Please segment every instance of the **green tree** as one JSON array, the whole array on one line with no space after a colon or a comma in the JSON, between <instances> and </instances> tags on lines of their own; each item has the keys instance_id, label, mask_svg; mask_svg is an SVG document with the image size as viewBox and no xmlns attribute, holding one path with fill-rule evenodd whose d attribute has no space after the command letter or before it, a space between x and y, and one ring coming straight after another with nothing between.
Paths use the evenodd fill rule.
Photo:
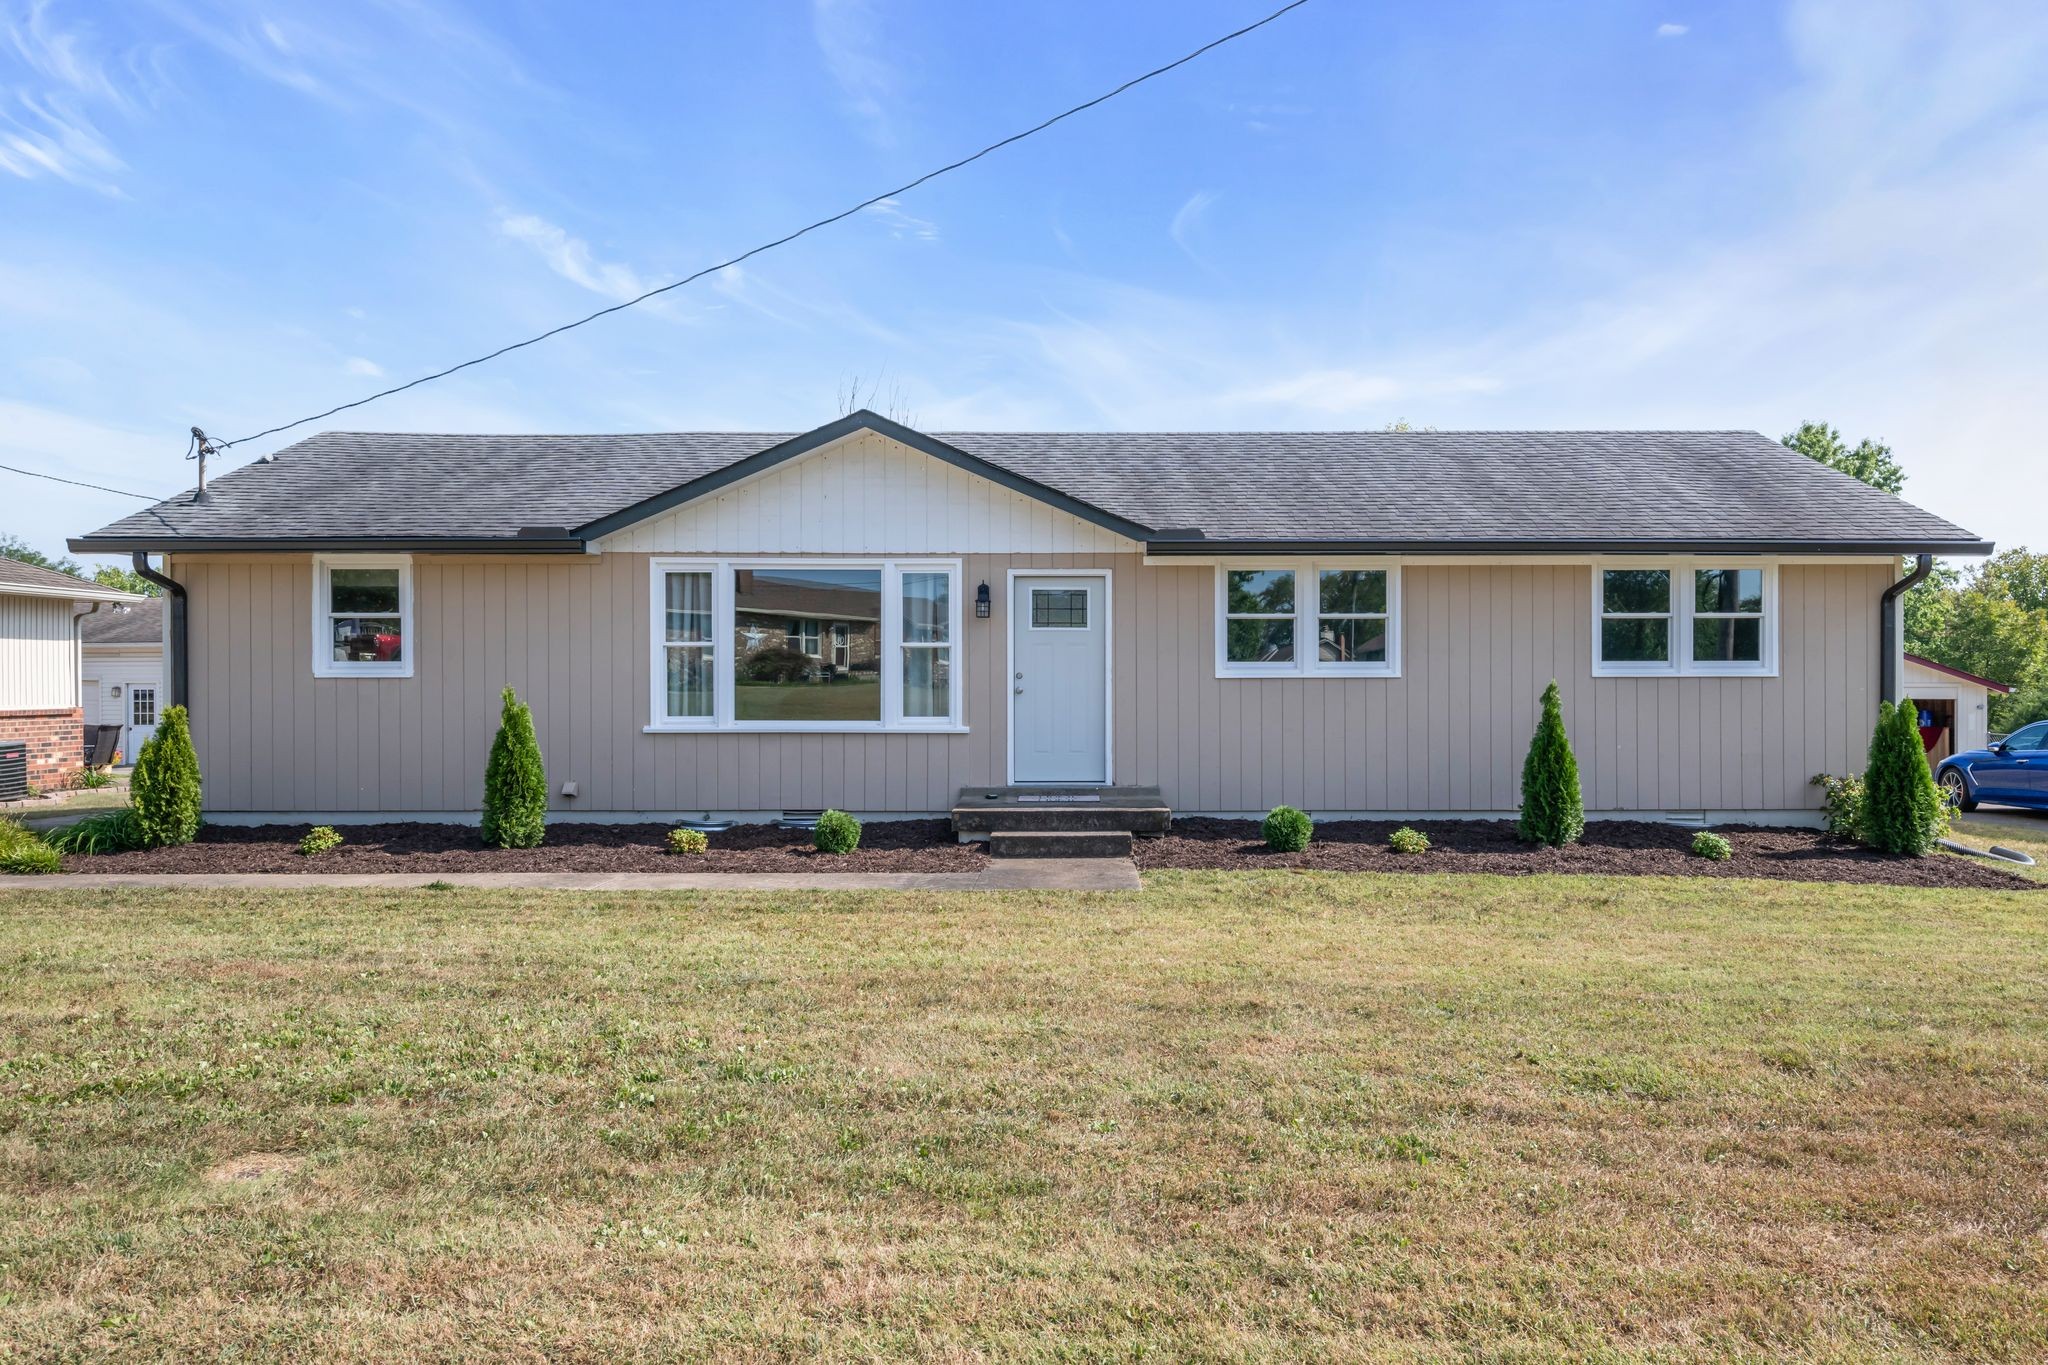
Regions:
<instances>
[{"instance_id":1,"label":"green tree","mask_svg":"<svg viewBox=\"0 0 2048 1365\"><path fill-rule=\"evenodd\" d=\"M2048 613L2048 554L2031 553L2022 546L2001 551L1980 566L1973 578L1974 586L2010 600L2028 611Z\"/></svg>"},{"instance_id":2,"label":"green tree","mask_svg":"<svg viewBox=\"0 0 2048 1365\"><path fill-rule=\"evenodd\" d=\"M1937 561L1928 578L1905 594L1902 605L1906 650L1930 658L1938 657L1936 652L1954 614L1954 598L1965 579L1960 569L1944 561Z\"/></svg>"},{"instance_id":3,"label":"green tree","mask_svg":"<svg viewBox=\"0 0 2048 1365\"><path fill-rule=\"evenodd\" d=\"M1522 773L1522 805L1517 835L1523 840L1558 847L1578 842L1584 830L1583 800L1577 765L1562 716L1560 688L1552 679L1542 696L1540 718L1528 750Z\"/></svg>"},{"instance_id":4,"label":"green tree","mask_svg":"<svg viewBox=\"0 0 2048 1365\"><path fill-rule=\"evenodd\" d=\"M158 596L163 591L159 586L132 570L114 565L100 565L93 570L92 580L100 585L146 596Z\"/></svg>"},{"instance_id":5,"label":"green tree","mask_svg":"<svg viewBox=\"0 0 2048 1365\"><path fill-rule=\"evenodd\" d=\"M486 845L507 848L539 847L545 837L547 786L544 764L529 708L517 698L515 690L508 686L502 692L501 722L491 749L486 771L481 832Z\"/></svg>"},{"instance_id":6,"label":"green tree","mask_svg":"<svg viewBox=\"0 0 2048 1365\"><path fill-rule=\"evenodd\" d=\"M189 729L187 709L180 704L163 709L153 736L142 746L130 783L131 805L136 829L146 847L187 844L195 838L201 823L201 775Z\"/></svg>"},{"instance_id":7,"label":"green tree","mask_svg":"<svg viewBox=\"0 0 2048 1365\"><path fill-rule=\"evenodd\" d=\"M1890 494L1899 495L1903 489L1905 474L1887 445L1865 438L1854 447L1849 447L1835 428L1823 422L1808 421L1781 438L1782 444L1819 462Z\"/></svg>"},{"instance_id":8,"label":"green tree","mask_svg":"<svg viewBox=\"0 0 2048 1365\"><path fill-rule=\"evenodd\" d=\"M1938 575L1906 597L1907 649L1933 660L2012 685L2014 692L1990 698L1990 725L1995 730L2009 730L2048 714L2048 555L2034 554L2021 547L2002 552L1971 573Z\"/></svg>"},{"instance_id":9,"label":"green tree","mask_svg":"<svg viewBox=\"0 0 2048 1365\"><path fill-rule=\"evenodd\" d=\"M83 570L78 562L68 557L52 558L19 537L9 534L0 534L0 556L48 569L83 577Z\"/></svg>"},{"instance_id":10,"label":"green tree","mask_svg":"<svg viewBox=\"0 0 2048 1365\"><path fill-rule=\"evenodd\" d=\"M1862 825L1864 842L1884 852L1924 856L1932 851L1943 824L1941 807L1912 704L1882 702L1868 752Z\"/></svg>"}]
</instances>

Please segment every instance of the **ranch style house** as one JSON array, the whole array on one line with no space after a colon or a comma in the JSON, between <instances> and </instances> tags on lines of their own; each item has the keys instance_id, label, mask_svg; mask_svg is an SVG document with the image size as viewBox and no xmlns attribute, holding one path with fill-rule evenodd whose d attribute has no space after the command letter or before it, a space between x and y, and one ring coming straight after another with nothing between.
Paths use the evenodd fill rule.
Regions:
<instances>
[{"instance_id":1,"label":"ranch style house","mask_svg":"<svg viewBox=\"0 0 2048 1365\"><path fill-rule=\"evenodd\" d=\"M1511 813L1541 690L1558 679L1590 815L1808 822L1816 815L1815 773L1860 770L1878 702L1903 687L1898 597L1931 555L1989 553L1974 534L1747 431L927 434L864 410L802 434L476 435L321 433L70 543L75 552L129 554L166 588L166 698L189 706L209 819L473 819L504 685L532 704L558 819L764 819L834 806L866 817L946 812L969 789L1156 787L1175 813L1246 814L1287 802L1318 815L1487 816Z\"/></svg>"}]
</instances>

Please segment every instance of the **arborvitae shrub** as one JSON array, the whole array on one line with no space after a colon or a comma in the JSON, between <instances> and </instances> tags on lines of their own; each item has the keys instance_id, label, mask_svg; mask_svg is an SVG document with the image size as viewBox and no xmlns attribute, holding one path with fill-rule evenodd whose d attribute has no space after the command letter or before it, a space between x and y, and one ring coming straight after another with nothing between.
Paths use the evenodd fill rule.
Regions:
<instances>
[{"instance_id":1,"label":"arborvitae shrub","mask_svg":"<svg viewBox=\"0 0 2048 1365\"><path fill-rule=\"evenodd\" d=\"M183 705L173 705L162 710L154 735L142 746L129 786L136 830L146 847L188 844L195 838L201 823L201 775L189 729L188 712Z\"/></svg>"},{"instance_id":2,"label":"arborvitae shrub","mask_svg":"<svg viewBox=\"0 0 2048 1365\"><path fill-rule=\"evenodd\" d=\"M1284 805L1274 807L1262 823L1262 835L1271 851L1291 853L1306 850L1312 836L1313 824L1311 817L1301 810Z\"/></svg>"},{"instance_id":3,"label":"arborvitae shrub","mask_svg":"<svg viewBox=\"0 0 2048 1365\"><path fill-rule=\"evenodd\" d=\"M1584 831L1583 801L1577 763L1563 722L1559 686L1553 679L1542 695L1540 717L1526 756L1521 780L1522 804L1517 834L1525 841L1559 847L1578 842Z\"/></svg>"},{"instance_id":4,"label":"arborvitae shrub","mask_svg":"<svg viewBox=\"0 0 2048 1365\"><path fill-rule=\"evenodd\" d=\"M814 829L813 840L816 849L824 853L843 854L852 852L857 848L861 834L861 825L854 817L835 809L828 809L821 814Z\"/></svg>"},{"instance_id":5,"label":"arborvitae shrub","mask_svg":"<svg viewBox=\"0 0 2048 1365\"><path fill-rule=\"evenodd\" d=\"M539 847L545 836L548 781L529 709L509 686L503 690L501 722L489 755L483 799L482 836L487 845L504 848Z\"/></svg>"},{"instance_id":6,"label":"arborvitae shrub","mask_svg":"<svg viewBox=\"0 0 2048 1365\"><path fill-rule=\"evenodd\" d=\"M1908 703L1882 702L1870 745L1864 781L1865 793L1861 836L1870 847L1890 853L1922 856L1931 852L1943 831L1944 811L1928 764L1915 709Z\"/></svg>"}]
</instances>

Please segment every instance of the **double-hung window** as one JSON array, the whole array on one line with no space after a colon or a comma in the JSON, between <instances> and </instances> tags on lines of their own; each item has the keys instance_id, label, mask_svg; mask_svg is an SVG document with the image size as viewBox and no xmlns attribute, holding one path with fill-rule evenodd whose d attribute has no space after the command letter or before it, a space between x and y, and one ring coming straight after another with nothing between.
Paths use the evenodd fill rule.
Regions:
<instances>
[{"instance_id":1,"label":"double-hung window","mask_svg":"<svg viewBox=\"0 0 2048 1365\"><path fill-rule=\"evenodd\" d=\"M1304 560L1218 566L1217 672L1220 677L1355 675L1398 676L1398 567L1391 563L1323 562Z\"/></svg>"},{"instance_id":2,"label":"double-hung window","mask_svg":"<svg viewBox=\"0 0 2048 1365\"><path fill-rule=\"evenodd\" d=\"M1389 661L1389 605L1386 569L1340 568L1318 568L1314 666L1331 671L1384 671Z\"/></svg>"},{"instance_id":3,"label":"double-hung window","mask_svg":"<svg viewBox=\"0 0 2048 1365\"><path fill-rule=\"evenodd\" d=\"M1692 663L1702 671L1749 671L1761 668L1765 660L1764 570L1759 567L1732 568L1695 566L1691 572L1693 604L1690 640Z\"/></svg>"},{"instance_id":4,"label":"double-hung window","mask_svg":"<svg viewBox=\"0 0 2048 1365\"><path fill-rule=\"evenodd\" d=\"M1649 563L1607 563L1594 566L1596 624L1593 669L1596 675L1646 675L1771 674L1776 668L1775 567L1768 563L1723 563L1700 558Z\"/></svg>"},{"instance_id":5,"label":"double-hung window","mask_svg":"<svg viewBox=\"0 0 2048 1365\"><path fill-rule=\"evenodd\" d=\"M340 555L315 557L313 564L312 672L319 677L409 677L413 675L412 572L410 556Z\"/></svg>"},{"instance_id":6,"label":"double-hung window","mask_svg":"<svg viewBox=\"0 0 2048 1365\"><path fill-rule=\"evenodd\" d=\"M658 685L662 694L658 709L669 719L706 721L712 718L715 698L714 669L716 651L713 607L713 575L709 570L687 569L660 574L657 580L657 598L662 604L658 628L660 667Z\"/></svg>"},{"instance_id":7,"label":"double-hung window","mask_svg":"<svg viewBox=\"0 0 2048 1365\"><path fill-rule=\"evenodd\" d=\"M956 656L959 621L959 567L956 561L832 560L689 560L659 558L652 561L655 648L651 729L845 732L960 728L962 690Z\"/></svg>"},{"instance_id":8,"label":"double-hung window","mask_svg":"<svg viewBox=\"0 0 2048 1365\"><path fill-rule=\"evenodd\" d=\"M1232 671L1255 672L1261 671L1294 672L1296 667L1297 574L1293 568L1227 568L1223 570L1224 612L1223 664Z\"/></svg>"}]
</instances>

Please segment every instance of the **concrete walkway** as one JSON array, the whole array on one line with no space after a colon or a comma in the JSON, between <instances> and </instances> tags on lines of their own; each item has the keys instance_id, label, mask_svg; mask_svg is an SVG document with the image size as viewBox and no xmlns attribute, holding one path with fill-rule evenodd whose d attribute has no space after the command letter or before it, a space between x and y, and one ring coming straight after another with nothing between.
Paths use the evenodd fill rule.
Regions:
<instances>
[{"instance_id":1,"label":"concrete walkway","mask_svg":"<svg viewBox=\"0 0 2048 1365\"><path fill-rule=\"evenodd\" d=\"M0 876L0 890L69 890L159 887L198 889L418 888L437 883L463 888L584 891L909 890L946 892L1000 890L1114 891L1138 889L1141 880L1129 859L993 859L983 870L971 873L546 873L226 874L59 874L44 876Z\"/></svg>"}]
</instances>

